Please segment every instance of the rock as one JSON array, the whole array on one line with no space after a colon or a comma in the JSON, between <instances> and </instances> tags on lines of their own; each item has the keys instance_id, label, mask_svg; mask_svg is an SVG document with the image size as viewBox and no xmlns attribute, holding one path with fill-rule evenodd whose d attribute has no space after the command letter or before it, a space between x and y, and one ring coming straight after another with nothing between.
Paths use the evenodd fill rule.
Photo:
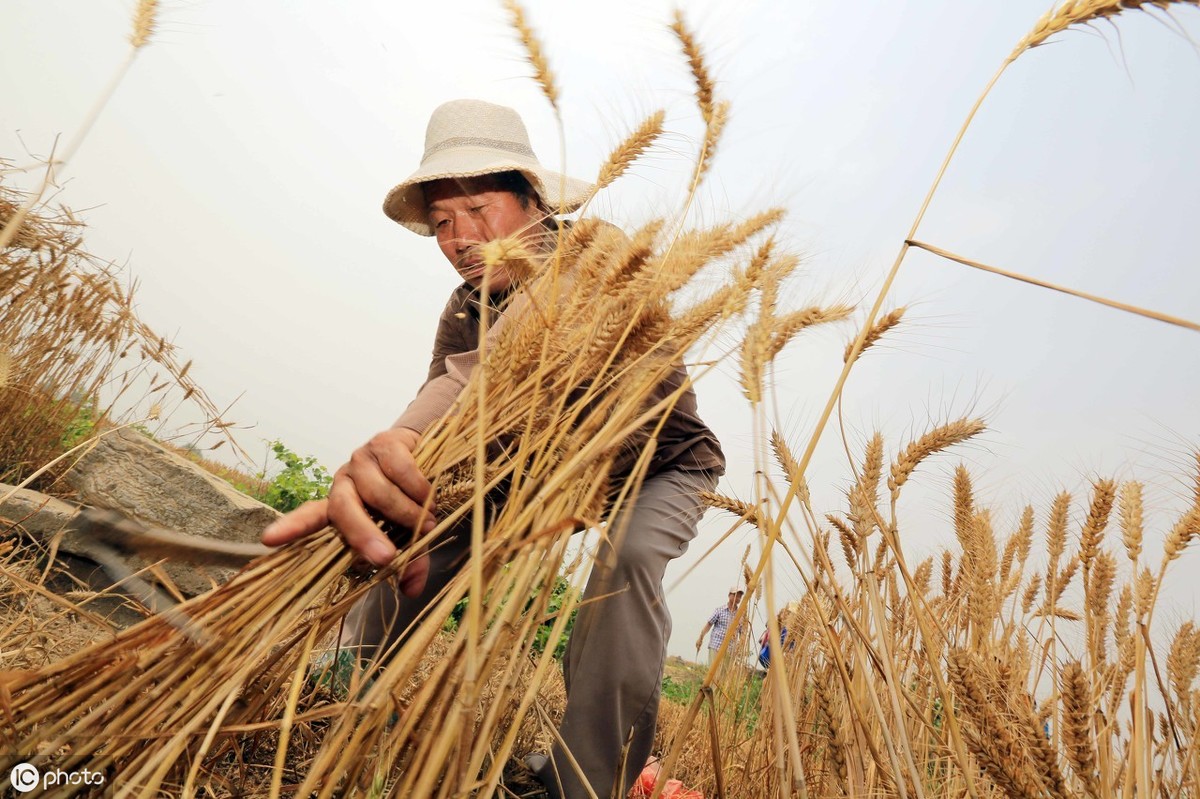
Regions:
<instances>
[{"instance_id":1,"label":"rock","mask_svg":"<svg viewBox=\"0 0 1200 799\"><path fill-rule=\"evenodd\" d=\"M241 493L224 481L134 430L124 429L106 434L67 473L65 479L82 503L119 512L147 523L221 541L257 542L263 528L280 516L276 510ZM221 583L234 572L224 569L204 569L187 564L167 562L166 571L186 594L200 593L212 587L211 576Z\"/></svg>"},{"instance_id":2,"label":"rock","mask_svg":"<svg viewBox=\"0 0 1200 799\"><path fill-rule=\"evenodd\" d=\"M59 533L78 512L78 506L28 489L16 489L0 482L0 533L17 523L34 538L48 546L53 537ZM76 551L73 547L82 544L73 539L73 546L67 551ZM73 537L69 531L66 537Z\"/></svg>"}]
</instances>

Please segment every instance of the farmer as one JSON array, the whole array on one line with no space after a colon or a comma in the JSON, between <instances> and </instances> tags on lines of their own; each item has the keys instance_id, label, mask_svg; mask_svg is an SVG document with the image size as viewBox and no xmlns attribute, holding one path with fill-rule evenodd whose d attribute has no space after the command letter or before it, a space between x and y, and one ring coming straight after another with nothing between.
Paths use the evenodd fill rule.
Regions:
<instances>
[{"instance_id":1,"label":"farmer","mask_svg":"<svg viewBox=\"0 0 1200 799\"><path fill-rule=\"evenodd\" d=\"M385 197L384 213L418 235L432 237L461 280L440 316L427 381L396 423L353 452L349 462L336 471L328 499L306 504L263 531L263 542L275 546L333 525L351 548L372 564L382 567L396 555L396 548L368 517L367 505L410 530L423 517L425 533L436 525L421 508L430 499L431 483L415 466L413 454L426 428L448 410L475 362L482 303L492 307L520 288L503 269L488 275L486 297L479 244L518 235L531 247L547 247L558 224L551 214L576 210L592 190L589 185L545 169L533 154L524 124L513 109L475 100L456 100L438 107L430 117L421 166ZM626 795L639 768L651 751L671 621L661 585L666 565L685 551L703 511L697 492L712 489L725 464L717 439L698 416L694 393L687 389L658 433L656 454L636 502L620 511L629 525L622 539L599 553L588 584L580 610L563 660L568 696L560 737L596 796ZM383 654L456 572L469 554L470 517L427 555L410 563L397 586L381 583L350 612L342 644L357 648L364 659ZM532 755L526 760L552 796L584 797L590 794L560 743L548 755ZM679 366L665 383L680 386L686 374ZM620 518L609 521L614 530L623 523Z\"/></svg>"},{"instance_id":2,"label":"farmer","mask_svg":"<svg viewBox=\"0 0 1200 799\"><path fill-rule=\"evenodd\" d=\"M769 626L763 633L759 640L759 648L758 662L764 671L769 669L775 645L770 636ZM779 629L779 644L786 651L791 651L794 647L794 641L788 642L788 629L785 624L787 616L791 610L791 604L778 612L777 619L777 625Z\"/></svg>"},{"instance_id":3,"label":"farmer","mask_svg":"<svg viewBox=\"0 0 1200 799\"><path fill-rule=\"evenodd\" d=\"M717 607L712 614L702 630L696 642L697 652L702 647L705 636L709 636L709 641L707 653L708 658L707 662L711 664L727 635L735 617L738 605L744 594L743 590L737 587L730 589L726 605ZM730 646L731 652L727 653L724 662L731 663L737 655L736 649L745 627L744 620L738 627Z\"/></svg>"}]
</instances>

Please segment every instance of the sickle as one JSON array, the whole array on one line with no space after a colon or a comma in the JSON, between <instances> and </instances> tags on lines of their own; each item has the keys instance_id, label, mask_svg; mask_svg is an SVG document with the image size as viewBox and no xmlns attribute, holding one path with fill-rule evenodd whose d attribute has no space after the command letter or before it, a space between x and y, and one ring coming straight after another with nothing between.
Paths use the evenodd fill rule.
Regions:
<instances>
[{"instance_id":1,"label":"sickle","mask_svg":"<svg viewBox=\"0 0 1200 799\"><path fill-rule=\"evenodd\" d=\"M154 613L159 614L196 643L205 643L209 638L178 606L174 599L136 574L126 559L133 555L151 560L172 559L203 565L238 568L274 550L261 544L218 541L165 528L144 524L113 511L88 508L83 510L71 521L70 526L87 544L88 554L126 592L134 596Z\"/></svg>"}]
</instances>

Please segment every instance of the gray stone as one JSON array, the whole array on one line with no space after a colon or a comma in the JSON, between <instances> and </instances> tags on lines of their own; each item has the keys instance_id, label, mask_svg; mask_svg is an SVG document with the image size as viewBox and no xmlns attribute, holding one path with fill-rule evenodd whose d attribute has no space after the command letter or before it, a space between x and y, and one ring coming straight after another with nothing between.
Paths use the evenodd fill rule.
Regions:
<instances>
[{"instance_id":1,"label":"gray stone","mask_svg":"<svg viewBox=\"0 0 1200 799\"><path fill-rule=\"evenodd\" d=\"M87 542L66 526L79 510L78 506L28 489L15 489L11 486L0 482L0 532L7 532L16 524L44 547L49 547L57 535L67 529L58 547L63 551L86 556Z\"/></svg>"},{"instance_id":2,"label":"gray stone","mask_svg":"<svg viewBox=\"0 0 1200 799\"><path fill-rule=\"evenodd\" d=\"M83 504L116 511L154 525L225 541L256 542L263 528L280 516L276 510L239 492L226 482L134 430L124 429L104 436L67 474L65 479Z\"/></svg>"},{"instance_id":3,"label":"gray stone","mask_svg":"<svg viewBox=\"0 0 1200 799\"><path fill-rule=\"evenodd\" d=\"M220 541L252 543L258 541L262 529L281 515L276 510L241 493L224 481L134 430L124 429L106 435L68 471L65 479L81 503L118 512L149 524ZM232 570L209 567L203 568L184 563L168 562L165 570L185 594L201 593L232 575Z\"/></svg>"}]
</instances>

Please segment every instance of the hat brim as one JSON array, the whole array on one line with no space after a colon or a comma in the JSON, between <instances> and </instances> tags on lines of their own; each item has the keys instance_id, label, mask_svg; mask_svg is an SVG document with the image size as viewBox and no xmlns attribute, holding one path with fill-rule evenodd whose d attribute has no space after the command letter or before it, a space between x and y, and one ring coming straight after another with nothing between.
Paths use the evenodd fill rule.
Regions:
<instances>
[{"instance_id":1,"label":"hat brim","mask_svg":"<svg viewBox=\"0 0 1200 799\"><path fill-rule=\"evenodd\" d=\"M554 213L569 213L575 211L591 196L594 188L592 184L544 168L534 159L528 159L517 156L501 157L493 149L461 147L437 153L426 159L417 171L388 192L383 204L383 211L391 219L422 236L431 236L435 233L429 224L422 184L441 179L466 178L511 171L517 171L523 174L544 204Z\"/></svg>"}]
</instances>

